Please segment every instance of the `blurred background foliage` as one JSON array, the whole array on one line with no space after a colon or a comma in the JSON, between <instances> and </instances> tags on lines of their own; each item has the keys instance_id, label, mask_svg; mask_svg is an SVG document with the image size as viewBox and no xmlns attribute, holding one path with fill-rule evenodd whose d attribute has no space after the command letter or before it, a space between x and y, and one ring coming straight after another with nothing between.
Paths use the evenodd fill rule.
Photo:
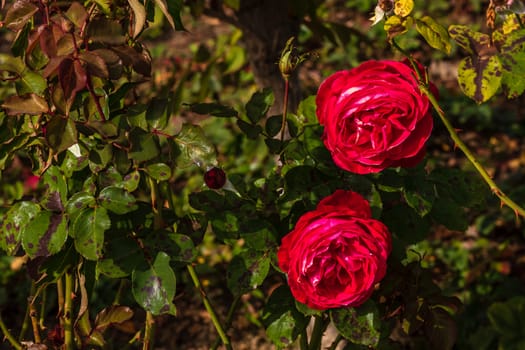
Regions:
<instances>
[{"instance_id":1,"label":"blurred background foliage","mask_svg":"<svg viewBox=\"0 0 525 350\"><path fill-rule=\"evenodd\" d=\"M143 103L172 92L176 99L168 133L176 133L186 121L201 125L207 138L217 148L218 162L235 184L257 180L263 183L275 164L275 157L271 154L261 138L253 140L239 137L238 125L229 118L212 118L191 112L191 103L218 102L242 111L252 95L261 88L250 64L250 52L247 48L243 24L235 23L227 12L216 12L216 1L188 0L181 15L185 31L173 31L159 12L141 37L152 58L151 78L139 85L136 98ZM430 225L416 238L407 262L421 262L422 267L430 269L434 280L448 296L458 296L465 306L459 315L457 349L495 349L499 344L501 349L519 349L525 338L525 233L523 221L506 208L501 209L496 197L484 188L472 188L489 204L466 209L467 221L455 222L454 213L448 213L450 225ZM430 79L439 89L441 106L462 137L502 188L520 203L525 204L525 95L509 101L501 95L480 105L465 97L458 88L455 69L463 53L454 45L450 55L431 49L414 29L398 41L429 69ZM301 65L292 87L303 98L315 94L320 82L334 71L351 67L369 59L403 58L388 43L382 25L371 27L370 19L377 2L370 0L295 0L288 16L298 23L297 43L299 52L310 53L308 60ZM444 1L417 1L417 11L431 16L445 27L451 24L466 24L475 29L486 30L484 16L488 1L476 0ZM0 308L10 315L23 315L23 292L29 288L21 265L23 257L0 256ZM5 212L10 204L39 189L32 186L31 160L22 153L2 174L0 185L0 210ZM428 143L427 167L431 170L443 166L465 171L472 177L478 176L460 152L456 150L444 127L436 119L434 131ZM198 256L205 284L221 283L216 277L222 277L236 247L219 244L206 235ZM191 212L187 199L189 194L203 190L202 168L192 165L176 170L169 187L182 201L174 204L180 213ZM257 307L263 297L258 290L242 299L244 314L252 325L260 325ZM117 285L109 279L107 283L98 283L96 293L100 305L110 304L103 296ZM0 50L9 52L12 33L3 27L0 31ZM0 99L11 94L12 87L7 80L0 83ZM165 325L165 330L187 331L183 321L178 327ZM169 337L160 331L159 338L169 344ZM193 292L181 290L181 299L187 298ZM266 58L277 66L278 55ZM237 1L225 1L233 9ZM296 113L297 102L290 111Z\"/></svg>"}]
</instances>

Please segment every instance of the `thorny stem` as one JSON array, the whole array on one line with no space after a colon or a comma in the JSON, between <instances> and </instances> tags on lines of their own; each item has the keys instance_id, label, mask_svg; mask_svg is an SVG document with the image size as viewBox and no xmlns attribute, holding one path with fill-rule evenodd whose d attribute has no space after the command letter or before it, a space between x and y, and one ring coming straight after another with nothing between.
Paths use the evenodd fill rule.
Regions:
<instances>
[{"instance_id":1,"label":"thorny stem","mask_svg":"<svg viewBox=\"0 0 525 350\"><path fill-rule=\"evenodd\" d=\"M328 321L327 323L323 316L314 316L315 318L314 327L312 331L311 337L309 345L309 350L320 350L321 348L321 343L323 335L325 330L328 325Z\"/></svg>"},{"instance_id":2,"label":"thorny stem","mask_svg":"<svg viewBox=\"0 0 525 350\"><path fill-rule=\"evenodd\" d=\"M485 181L492 191L501 201L501 202L509 207L518 215L525 217L525 210L506 195L498 186L476 158L465 143L461 140L456 131L446 116L444 112L440 107L435 97L428 89L425 85L420 85L421 91L425 93L450 135L455 144L465 155Z\"/></svg>"},{"instance_id":3,"label":"thorny stem","mask_svg":"<svg viewBox=\"0 0 525 350\"><path fill-rule=\"evenodd\" d=\"M285 77L285 89L284 93L283 110L280 139L281 143L281 145L284 140L285 132L286 131L287 111L288 107L289 87L289 79Z\"/></svg>"},{"instance_id":4,"label":"thorny stem","mask_svg":"<svg viewBox=\"0 0 525 350\"><path fill-rule=\"evenodd\" d=\"M300 335L300 350L308 350L308 341L306 327L302 330L302 331Z\"/></svg>"},{"instance_id":5,"label":"thorny stem","mask_svg":"<svg viewBox=\"0 0 525 350\"><path fill-rule=\"evenodd\" d=\"M63 317L64 329L64 340L65 350L73 350L75 347L74 341L73 326L73 281L73 274L69 271L65 273L64 305L64 313Z\"/></svg>"},{"instance_id":6,"label":"thorny stem","mask_svg":"<svg viewBox=\"0 0 525 350\"><path fill-rule=\"evenodd\" d=\"M32 297L30 302L29 305L29 314L33 331L34 342L37 344L41 343L41 339L38 320L38 314L36 310L36 308L34 304L36 299L36 297Z\"/></svg>"},{"instance_id":7,"label":"thorny stem","mask_svg":"<svg viewBox=\"0 0 525 350\"><path fill-rule=\"evenodd\" d=\"M411 63L419 81L420 90L427 96L432 105L448 132L455 144L465 155L492 191L501 201L502 205L506 205L514 211L515 215L525 217L525 209L516 203L505 194L494 181L465 143L461 139L441 108L435 96L428 90L428 82L424 81L413 59L404 49L399 46L395 40L392 41L393 46L401 52Z\"/></svg>"},{"instance_id":8,"label":"thorny stem","mask_svg":"<svg viewBox=\"0 0 525 350\"><path fill-rule=\"evenodd\" d=\"M204 305L217 331L222 342L227 350L233 350L229 338L225 332L223 327L219 320L217 315L206 294L203 288L196 272L192 264L188 264L187 269L195 287L199 290Z\"/></svg>"},{"instance_id":9,"label":"thorny stem","mask_svg":"<svg viewBox=\"0 0 525 350\"><path fill-rule=\"evenodd\" d=\"M150 310L146 312L145 330L143 346L143 350L153 350L154 348L154 344L155 324L155 320L153 315Z\"/></svg>"},{"instance_id":10,"label":"thorny stem","mask_svg":"<svg viewBox=\"0 0 525 350\"><path fill-rule=\"evenodd\" d=\"M233 320L233 317L241 300L241 296L236 296L229 308L224 327L225 331L227 331L230 327ZM220 339L217 339L211 348L211 350L216 350L220 343Z\"/></svg>"},{"instance_id":11,"label":"thorny stem","mask_svg":"<svg viewBox=\"0 0 525 350\"><path fill-rule=\"evenodd\" d=\"M22 350L22 346L14 337L7 328L3 320L0 311L0 329L1 329L4 336L9 342L14 349L18 350Z\"/></svg>"},{"instance_id":12,"label":"thorny stem","mask_svg":"<svg viewBox=\"0 0 525 350\"><path fill-rule=\"evenodd\" d=\"M35 282L32 282L30 291L30 295L27 300L28 300L28 304L27 304L25 316L22 325L21 330L18 337L19 341L22 341L25 337L25 335L29 327L30 317L30 313L31 305L33 298L34 293L35 295Z\"/></svg>"}]
</instances>

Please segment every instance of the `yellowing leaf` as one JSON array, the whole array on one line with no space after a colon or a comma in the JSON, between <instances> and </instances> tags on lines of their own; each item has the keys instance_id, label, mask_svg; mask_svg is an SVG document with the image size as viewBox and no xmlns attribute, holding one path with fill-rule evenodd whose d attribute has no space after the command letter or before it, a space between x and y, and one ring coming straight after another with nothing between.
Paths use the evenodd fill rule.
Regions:
<instances>
[{"instance_id":1,"label":"yellowing leaf","mask_svg":"<svg viewBox=\"0 0 525 350\"><path fill-rule=\"evenodd\" d=\"M133 11L134 16L133 31L133 38L135 38L139 35L143 28L146 22L146 12L144 6L138 1L140 0L128 0L129 4L131 7Z\"/></svg>"},{"instance_id":2,"label":"yellowing leaf","mask_svg":"<svg viewBox=\"0 0 525 350\"><path fill-rule=\"evenodd\" d=\"M414 4L413 0L397 0L395 1L394 10L394 14L400 17L407 17L412 12L414 5Z\"/></svg>"}]
</instances>

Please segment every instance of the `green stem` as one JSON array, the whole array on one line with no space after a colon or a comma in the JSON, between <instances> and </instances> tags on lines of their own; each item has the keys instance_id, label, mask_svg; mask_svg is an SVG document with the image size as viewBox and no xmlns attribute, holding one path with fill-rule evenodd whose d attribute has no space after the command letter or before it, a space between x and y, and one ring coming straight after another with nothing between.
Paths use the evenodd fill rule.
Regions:
<instances>
[{"instance_id":1,"label":"green stem","mask_svg":"<svg viewBox=\"0 0 525 350\"><path fill-rule=\"evenodd\" d=\"M229 308L224 327L225 331L227 331L231 326L235 312L236 311L241 300L241 296L236 296ZM221 341L219 337L215 342L211 348L211 350L215 350L217 349Z\"/></svg>"},{"instance_id":2,"label":"green stem","mask_svg":"<svg viewBox=\"0 0 525 350\"><path fill-rule=\"evenodd\" d=\"M34 343L39 344L41 343L40 328L39 330L38 314L35 305L36 297L32 297L29 305L30 309L30 313L29 313L31 321L33 332Z\"/></svg>"},{"instance_id":3,"label":"green stem","mask_svg":"<svg viewBox=\"0 0 525 350\"><path fill-rule=\"evenodd\" d=\"M288 107L289 87L289 79L285 77L285 89L284 93L283 110L280 139L281 143L285 140L284 139L286 129L287 113Z\"/></svg>"},{"instance_id":4,"label":"green stem","mask_svg":"<svg viewBox=\"0 0 525 350\"><path fill-rule=\"evenodd\" d=\"M485 181L491 190L501 201L501 202L509 207L518 215L525 217L525 210L506 195L492 179L488 173L479 162L464 142L461 140L456 131L446 116L444 112L440 107L435 97L424 84L420 84L421 91L426 94L433 107L442 121L455 144L465 155Z\"/></svg>"},{"instance_id":5,"label":"green stem","mask_svg":"<svg viewBox=\"0 0 525 350\"><path fill-rule=\"evenodd\" d=\"M300 350L308 350L308 342L306 326L302 331L300 335Z\"/></svg>"},{"instance_id":6,"label":"green stem","mask_svg":"<svg viewBox=\"0 0 525 350\"><path fill-rule=\"evenodd\" d=\"M146 312L145 330L143 346L143 350L153 350L154 348L154 344L155 324L155 320L153 314L149 311Z\"/></svg>"},{"instance_id":7,"label":"green stem","mask_svg":"<svg viewBox=\"0 0 525 350\"><path fill-rule=\"evenodd\" d=\"M121 279L119 285L119 287L114 299L113 304L114 305L120 305L120 302L122 295L125 291L128 285L128 281L125 279Z\"/></svg>"},{"instance_id":8,"label":"green stem","mask_svg":"<svg viewBox=\"0 0 525 350\"><path fill-rule=\"evenodd\" d=\"M75 349L73 326L73 275L70 271L65 273L64 303L64 313L63 317L64 333L64 340L65 350L71 350Z\"/></svg>"},{"instance_id":9,"label":"green stem","mask_svg":"<svg viewBox=\"0 0 525 350\"><path fill-rule=\"evenodd\" d=\"M26 334L28 329L29 329L30 317L30 313L31 305L35 291L35 284L36 283L32 282L30 291L30 295L28 299L28 303L26 309L26 311L22 325L21 330L19 334L18 340L20 341L24 340Z\"/></svg>"},{"instance_id":10,"label":"green stem","mask_svg":"<svg viewBox=\"0 0 525 350\"><path fill-rule=\"evenodd\" d=\"M232 350L232 348L229 337L227 335L222 325L219 320L217 315L206 294L203 288L196 272L193 266L191 264L187 265L187 269L193 282L195 287L199 290L204 305L211 318L212 322L216 329L222 342L227 350Z\"/></svg>"},{"instance_id":11,"label":"green stem","mask_svg":"<svg viewBox=\"0 0 525 350\"><path fill-rule=\"evenodd\" d=\"M0 329L1 329L3 333L5 338L8 340L12 347L16 349L17 350L21 350L22 346L15 338L10 332L7 328L0 313Z\"/></svg>"},{"instance_id":12,"label":"green stem","mask_svg":"<svg viewBox=\"0 0 525 350\"><path fill-rule=\"evenodd\" d=\"M322 316L315 316L314 328L313 328L312 332L309 346L309 350L320 350L321 348L321 344L323 335L326 328L328 324Z\"/></svg>"}]
</instances>

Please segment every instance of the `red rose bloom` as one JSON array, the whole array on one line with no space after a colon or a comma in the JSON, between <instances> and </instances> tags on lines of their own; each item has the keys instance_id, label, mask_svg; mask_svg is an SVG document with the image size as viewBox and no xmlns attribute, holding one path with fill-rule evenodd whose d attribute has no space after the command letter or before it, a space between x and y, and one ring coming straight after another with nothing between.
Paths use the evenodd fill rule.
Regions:
<instances>
[{"instance_id":1,"label":"red rose bloom","mask_svg":"<svg viewBox=\"0 0 525 350\"><path fill-rule=\"evenodd\" d=\"M391 237L386 225L372 218L369 204L364 198L355 192L339 190L320 202L315 210L305 213L298 221L294 229L284 237L277 254L279 266L288 276L288 281L292 294L296 299L312 308L321 310L346 306L359 306L369 298L373 291L374 285L382 279L386 272L386 262L391 249Z\"/></svg>"},{"instance_id":2,"label":"red rose bloom","mask_svg":"<svg viewBox=\"0 0 525 350\"><path fill-rule=\"evenodd\" d=\"M323 140L337 166L348 171L360 174L375 173L388 167L405 166L413 166L423 159L425 152L424 144L430 135L433 124L431 112L431 105L427 97L420 90L414 72L408 62L384 61L368 61L350 70L335 72L320 85L316 99L318 121L325 127Z\"/></svg>"}]
</instances>

